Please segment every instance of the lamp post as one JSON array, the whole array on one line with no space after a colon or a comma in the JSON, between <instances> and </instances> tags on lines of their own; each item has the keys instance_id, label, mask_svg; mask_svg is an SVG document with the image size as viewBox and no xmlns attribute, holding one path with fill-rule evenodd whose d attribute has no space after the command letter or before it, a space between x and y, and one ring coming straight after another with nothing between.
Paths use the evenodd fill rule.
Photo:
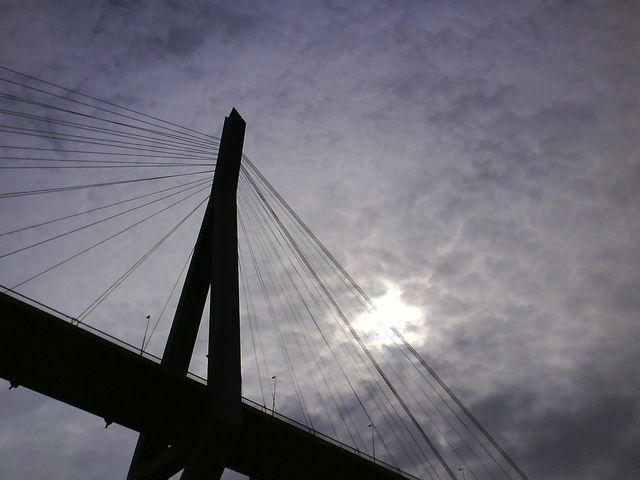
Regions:
<instances>
[{"instance_id":1,"label":"lamp post","mask_svg":"<svg viewBox=\"0 0 640 480\"><path fill-rule=\"evenodd\" d=\"M148 329L150 321L150 315L147 315L146 318L146 325L143 340L142 345L140 351L140 355L143 355L146 341L146 337L148 332Z\"/></svg>"},{"instance_id":2,"label":"lamp post","mask_svg":"<svg viewBox=\"0 0 640 480\"><path fill-rule=\"evenodd\" d=\"M373 424L374 423L371 423L367 425L369 426L367 427L371 428L372 436L371 435L372 441L372 455L375 462L375 428Z\"/></svg>"},{"instance_id":3,"label":"lamp post","mask_svg":"<svg viewBox=\"0 0 640 480\"><path fill-rule=\"evenodd\" d=\"M457 471L462 471L462 480L466 480L465 477L465 472L463 468L462 467L457 469L459 470Z\"/></svg>"},{"instance_id":4,"label":"lamp post","mask_svg":"<svg viewBox=\"0 0 640 480\"><path fill-rule=\"evenodd\" d=\"M272 402L272 415L275 415L275 408L276 396L277 376L275 375L271 377L274 382L273 383Z\"/></svg>"}]
</instances>

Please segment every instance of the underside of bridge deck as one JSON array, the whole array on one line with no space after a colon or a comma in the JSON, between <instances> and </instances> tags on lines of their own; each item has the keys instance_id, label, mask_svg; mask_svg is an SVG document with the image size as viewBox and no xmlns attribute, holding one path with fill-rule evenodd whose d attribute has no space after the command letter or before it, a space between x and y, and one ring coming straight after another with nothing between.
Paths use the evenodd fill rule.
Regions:
<instances>
[{"instance_id":1,"label":"underside of bridge deck","mask_svg":"<svg viewBox=\"0 0 640 480\"><path fill-rule=\"evenodd\" d=\"M15 386L23 386L139 432L143 430L152 432L172 446L164 456L155 459L156 465L149 465L148 471L154 475L146 477L142 468L140 478L162 478L183 468L200 420L199 415L206 400L206 386L196 380L173 373L159 364L109 340L8 295L0 293L0 376ZM406 478L403 474L367 459L259 409L243 404L240 437L236 448L225 460L225 466L250 477L264 480L311 479L397 479Z\"/></svg>"}]
</instances>

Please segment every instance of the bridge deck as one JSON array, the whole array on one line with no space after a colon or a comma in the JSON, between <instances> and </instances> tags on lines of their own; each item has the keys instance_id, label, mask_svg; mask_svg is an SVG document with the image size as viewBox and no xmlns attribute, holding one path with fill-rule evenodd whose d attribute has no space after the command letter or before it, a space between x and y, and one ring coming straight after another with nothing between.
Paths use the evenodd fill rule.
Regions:
<instances>
[{"instance_id":1,"label":"bridge deck","mask_svg":"<svg viewBox=\"0 0 640 480\"><path fill-rule=\"evenodd\" d=\"M206 386L193 379L172 374L161 368L159 364L128 349L10 296L0 293L0 377L114 422L136 431L152 431L172 445L186 444L193 436L204 408ZM263 480L310 479L364 479L397 480L408 476L368 459L251 406L243 404L239 447L226 463L229 468L249 476ZM173 470L180 470L187 453L175 456Z\"/></svg>"}]
</instances>

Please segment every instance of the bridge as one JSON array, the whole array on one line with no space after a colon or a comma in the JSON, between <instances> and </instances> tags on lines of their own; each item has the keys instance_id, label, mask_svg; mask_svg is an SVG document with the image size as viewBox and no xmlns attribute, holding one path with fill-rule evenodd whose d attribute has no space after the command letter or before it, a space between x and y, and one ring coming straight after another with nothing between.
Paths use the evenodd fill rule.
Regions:
<instances>
[{"instance_id":1,"label":"bridge","mask_svg":"<svg viewBox=\"0 0 640 480\"><path fill-rule=\"evenodd\" d=\"M295 479L527 478L512 458L435 371L430 362L411 342L411 334L377 316L379 308L299 217L243 151L245 122L234 109L226 119L220 139L38 78L0 66L2 131L1 153L2 185L2 292L0 296L0 374L12 388L28 388L139 433L138 445L132 456L128 479L163 479L180 473L180 479L220 478L225 467L259 480ZM165 261L153 263L165 251Z\"/></svg>"}]
</instances>

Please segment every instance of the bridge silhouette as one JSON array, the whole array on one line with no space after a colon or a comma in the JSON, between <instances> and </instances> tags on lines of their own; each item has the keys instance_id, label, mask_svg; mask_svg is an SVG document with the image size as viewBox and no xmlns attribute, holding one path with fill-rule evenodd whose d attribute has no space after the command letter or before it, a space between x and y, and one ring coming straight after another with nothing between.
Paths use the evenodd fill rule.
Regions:
<instances>
[{"instance_id":1,"label":"bridge silhouette","mask_svg":"<svg viewBox=\"0 0 640 480\"><path fill-rule=\"evenodd\" d=\"M180 472L183 479L219 478L226 467L256 479L528 478L509 455L433 369L430 362L395 325L376 322L376 305L242 151L246 123L234 109L226 119L220 139L2 66L1 116L2 188L2 292L0 298L0 375L14 387L28 388L140 433L127 479L167 478ZM170 266L147 267L165 248ZM146 268L146 278L136 282L143 290L135 291L131 280ZM127 287L119 302L108 302ZM132 237L144 225L150 232ZM172 322L163 322L175 305ZM154 173L131 177L129 171ZM136 260L121 258L131 250ZM121 328L124 321L137 328Z\"/></svg>"}]
</instances>

